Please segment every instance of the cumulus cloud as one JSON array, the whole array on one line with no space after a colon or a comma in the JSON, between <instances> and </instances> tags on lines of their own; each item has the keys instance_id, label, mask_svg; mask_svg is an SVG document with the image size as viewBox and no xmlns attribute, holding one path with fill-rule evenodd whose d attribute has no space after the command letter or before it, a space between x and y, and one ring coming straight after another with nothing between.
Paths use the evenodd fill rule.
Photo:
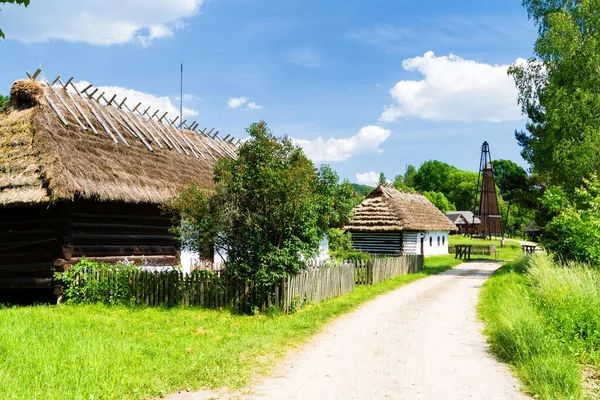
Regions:
<instances>
[{"instance_id":1,"label":"cumulus cloud","mask_svg":"<svg viewBox=\"0 0 600 400\"><path fill-rule=\"evenodd\" d=\"M507 75L508 65L491 65L464 59L455 55L437 57L430 51L423 56L404 60L402 66L407 71L421 73L425 78L421 80L401 80L389 91L395 103L385 107L380 119L383 122L391 122L401 118L415 117L423 120L472 122L477 121L497 122L517 120L522 118L517 101L517 91L513 79ZM518 58L517 63L526 61Z\"/></svg>"},{"instance_id":2,"label":"cumulus cloud","mask_svg":"<svg viewBox=\"0 0 600 400\"><path fill-rule=\"evenodd\" d=\"M260 105L259 105L254 102L250 102L249 104L248 102L248 109L257 110L261 109L264 107Z\"/></svg>"},{"instance_id":3,"label":"cumulus cloud","mask_svg":"<svg viewBox=\"0 0 600 400\"><path fill-rule=\"evenodd\" d=\"M244 109L251 110L258 110L263 108L262 106L257 104L253 101L248 102L250 100L245 97L233 97L228 99L228 107L233 109L237 109L242 107L245 106Z\"/></svg>"},{"instance_id":4,"label":"cumulus cloud","mask_svg":"<svg viewBox=\"0 0 600 400\"><path fill-rule=\"evenodd\" d=\"M372 186L376 186L379 181L380 174L375 172L376 171L368 171L370 172L361 173L357 173L356 176L356 180L358 184L360 184Z\"/></svg>"},{"instance_id":5,"label":"cumulus cloud","mask_svg":"<svg viewBox=\"0 0 600 400\"><path fill-rule=\"evenodd\" d=\"M116 86L93 86L99 89L96 95L105 92L104 97L110 100L115 94L117 100L120 101L127 97L126 105L131 109L141 102L144 110L150 106L153 113L158 108L161 112L161 117L164 112L168 112L168 117L173 119L179 116L179 105L173 104L170 98L166 96L158 96L134 90ZM183 117L195 117L199 115L198 111L183 106ZM75 84L80 91L89 85L90 82L82 81Z\"/></svg>"},{"instance_id":6,"label":"cumulus cloud","mask_svg":"<svg viewBox=\"0 0 600 400\"><path fill-rule=\"evenodd\" d=\"M247 98L243 97L240 97L236 98L229 98L228 101L228 106L233 109L236 109L242 106L247 102Z\"/></svg>"},{"instance_id":7,"label":"cumulus cloud","mask_svg":"<svg viewBox=\"0 0 600 400\"><path fill-rule=\"evenodd\" d=\"M301 139L294 139L295 144L302 146L307 156L315 162L324 162L343 161L351 157L362 154L375 153L382 153L380 146L390 135L390 131L378 126L364 126L357 134L347 138L334 138L324 139L320 137L312 141Z\"/></svg>"},{"instance_id":8,"label":"cumulus cloud","mask_svg":"<svg viewBox=\"0 0 600 400\"><path fill-rule=\"evenodd\" d=\"M154 40L173 36L175 31L186 28L186 24L183 19L197 15L204 0L155 0L151 1L131 0L44 0L42 1L32 1L28 8L7 6L2 9L2 27L8 39L16 39L26 43L41 42L52 40L65 40L71 42L82 42L98 45L112 45L132 42L147 45Z\"/></svg>"}]
</instances>

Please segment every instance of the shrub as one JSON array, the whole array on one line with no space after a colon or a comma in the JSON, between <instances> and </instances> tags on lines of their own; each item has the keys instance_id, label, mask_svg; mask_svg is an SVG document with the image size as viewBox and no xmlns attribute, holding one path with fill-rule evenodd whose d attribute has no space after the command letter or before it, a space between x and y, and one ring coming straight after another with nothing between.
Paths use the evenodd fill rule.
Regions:
<instances>
[{"instance_id":1,"label":"shrub","mask_svg":"<svg viewBox=\"0 0 600 400\"><path fill-rule=\"evenodd\" d=\"M592 175L589 181L584 179L584 185L576 190L574 194L569 197L560 187L554 187L547 190L542 200L543 206L551 213L555 215L547 225L542 237L542 243L545 248L565 259L592 263L600 266L600 181L596 175Z\"/></svg>"},{"instance_id":2,"label":"shrub","mask_svg":"<svg viewBox=\"0 0 600 400\"><path fill-rule=\"evenodd\" d=\"M348 252L352 250L351 233L343 230L335 228L328 229L329 252Z\"/></svg>"},{"instance_id":3,"label":"shrub","mask_svg":"<svg viewBox=\"0 0 600 400\"><path fill-rule=\"evenodd\" d=\"M332 257L333 257L339 260L352 261L369 261L374 258L369 253L358 251L339 251L330 253Z\"/></svg>"},{"instance_id":4,"label":"shrub","mask_svg":"<svg viewBox=\"0 0 600 400\"><path fill-rule=\"evenodd\" d=\"M84 256L81 261L75 265L69 270L62 273L57 273L56 278L64 287L63 295L68 302L79 304L80 303L86 303L128 304L136 300L130 295L129 284L129 276L131 271L135 268L130 264L125 263L113 265L101 262L90 262Z\"/></svg>"}]
</instances>

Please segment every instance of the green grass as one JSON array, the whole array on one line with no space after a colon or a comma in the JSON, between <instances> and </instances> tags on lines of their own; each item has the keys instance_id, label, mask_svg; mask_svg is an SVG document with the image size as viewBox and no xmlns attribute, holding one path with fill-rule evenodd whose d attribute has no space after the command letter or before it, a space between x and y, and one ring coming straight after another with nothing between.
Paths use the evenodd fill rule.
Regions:
<instances>
[{"instance_id":1,"label":"green grass","mask_svg":"<svg viewBox=\"0 0 600 400\"><path fill-rule=\"evenodd\" d=\"M485 331L493 352L502 360L510 364L525 386L526 390L542 399L578 399L582 397L580 365L587 365L594 369L600 368L600 286L600 271L582 265L570 264L558 267L547 255L538 254L532 257L506 264L493 275L483 286L478 309L480 316L485 323Z\"/></svg>"},{"instance_id":2,"label":"green grass","mask_svg":"<svg viewBox=\"0 0 600 400\"><path fill-rule=\"evenodd\" d=\"M315 305L306 307L293 315L271 316L243 316L224 311L179 308L166 309L112 307L99 305L14 307L0 309L0 399L132 399L157 397L177 390L221 387L240 388L248 386L255 375L269 372L280 358L291 348L305 342L333 319L384 293L427 276L442 272L459 263L453 256L427 258L424 272L400 277L371 286L359 286L352 293Z\"/></svg>"},{"instance_id":3,"label":"green grass","mask_svg":"<svg viewBox=\"0 0 600 400\"><path fill-rule=\"evenodd\" d=\"M517 242L509 239L505 239L505 246L501 247L501 241L497 239L488 240L486 239L474 238L457 235L458 236L449 236L449 245L487 245L485 246L496 245L496 251L498 254L493 256L485 255L472 255L472 258L483 259L513 260L523 255L521 245Z\"/></svg>"}]
</instances>

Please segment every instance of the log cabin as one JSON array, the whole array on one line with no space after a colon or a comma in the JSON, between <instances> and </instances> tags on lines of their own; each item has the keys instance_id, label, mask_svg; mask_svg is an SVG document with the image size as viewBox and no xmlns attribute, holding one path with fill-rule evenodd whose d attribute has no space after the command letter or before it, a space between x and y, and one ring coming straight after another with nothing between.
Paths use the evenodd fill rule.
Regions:
<instances>
[{"instance_id":1,"label":"log cabin","mask_svg":"<svg viewBox=\"0 0 600 400\"><path fill-rule=\"evenodd\" d=\"M392 187L384 186L378 186L358 205L354 209L354 217L343 229L351 233L353 249L380 256L416 255L437 255L448 254L448 233L457 231L457 227L433 204L422 195L417 193L401 192Z\"/></svg>"},{"instance_id":2,"label":"log cabin","mask_svg":"<svg viewBox=\"0 0 600 400\"><path fill-rule=\"evenodd\" d=\"M213 166L218 159L225 157L235 158L236 144L196 129L198 124L178 125L148 108L145 113L139 104L129 109L125 100L108 99L90 87L79 88L70 80L65 84L52 84L34 79L38 72L30 79L13 83L7 108L0 116L0 301L23 289L35 294L54 292L53 274L71 266L85 256L90 259L114 262L127 258L135 262L142 261L162 265L179 265L180 252L178 243L169 230L172 224L171 217L163 213L160 206L179 193L186 185L194 182L209 190L213 188Z\"/></svg>"}]
</instances>

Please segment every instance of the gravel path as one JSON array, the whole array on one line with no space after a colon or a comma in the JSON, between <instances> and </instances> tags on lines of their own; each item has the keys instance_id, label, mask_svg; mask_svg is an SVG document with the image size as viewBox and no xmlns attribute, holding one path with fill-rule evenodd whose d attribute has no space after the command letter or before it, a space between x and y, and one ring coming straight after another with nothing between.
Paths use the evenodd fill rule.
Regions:
<instances>
[{"instance_id":1,"label":"gravel path","mask_svg":"<svg viewBox=\"0 0 600 400\"><path fill-rule=\"evenodd\" d=\"M170 400L196 400L214 398L285 399L491 399L526 399L518 390L519 384L506 367L495 360L487 351L487 345L481 333L482 326L476 317L477 298L481 285L500 264L491 262L474 262L461 265L445 273L417 281L371 301L353 313L338 319L306 346L278 367L276 375L267 378L254 387L250 396L205 392L176 394Z\"/></svg>"}]
</instances>

